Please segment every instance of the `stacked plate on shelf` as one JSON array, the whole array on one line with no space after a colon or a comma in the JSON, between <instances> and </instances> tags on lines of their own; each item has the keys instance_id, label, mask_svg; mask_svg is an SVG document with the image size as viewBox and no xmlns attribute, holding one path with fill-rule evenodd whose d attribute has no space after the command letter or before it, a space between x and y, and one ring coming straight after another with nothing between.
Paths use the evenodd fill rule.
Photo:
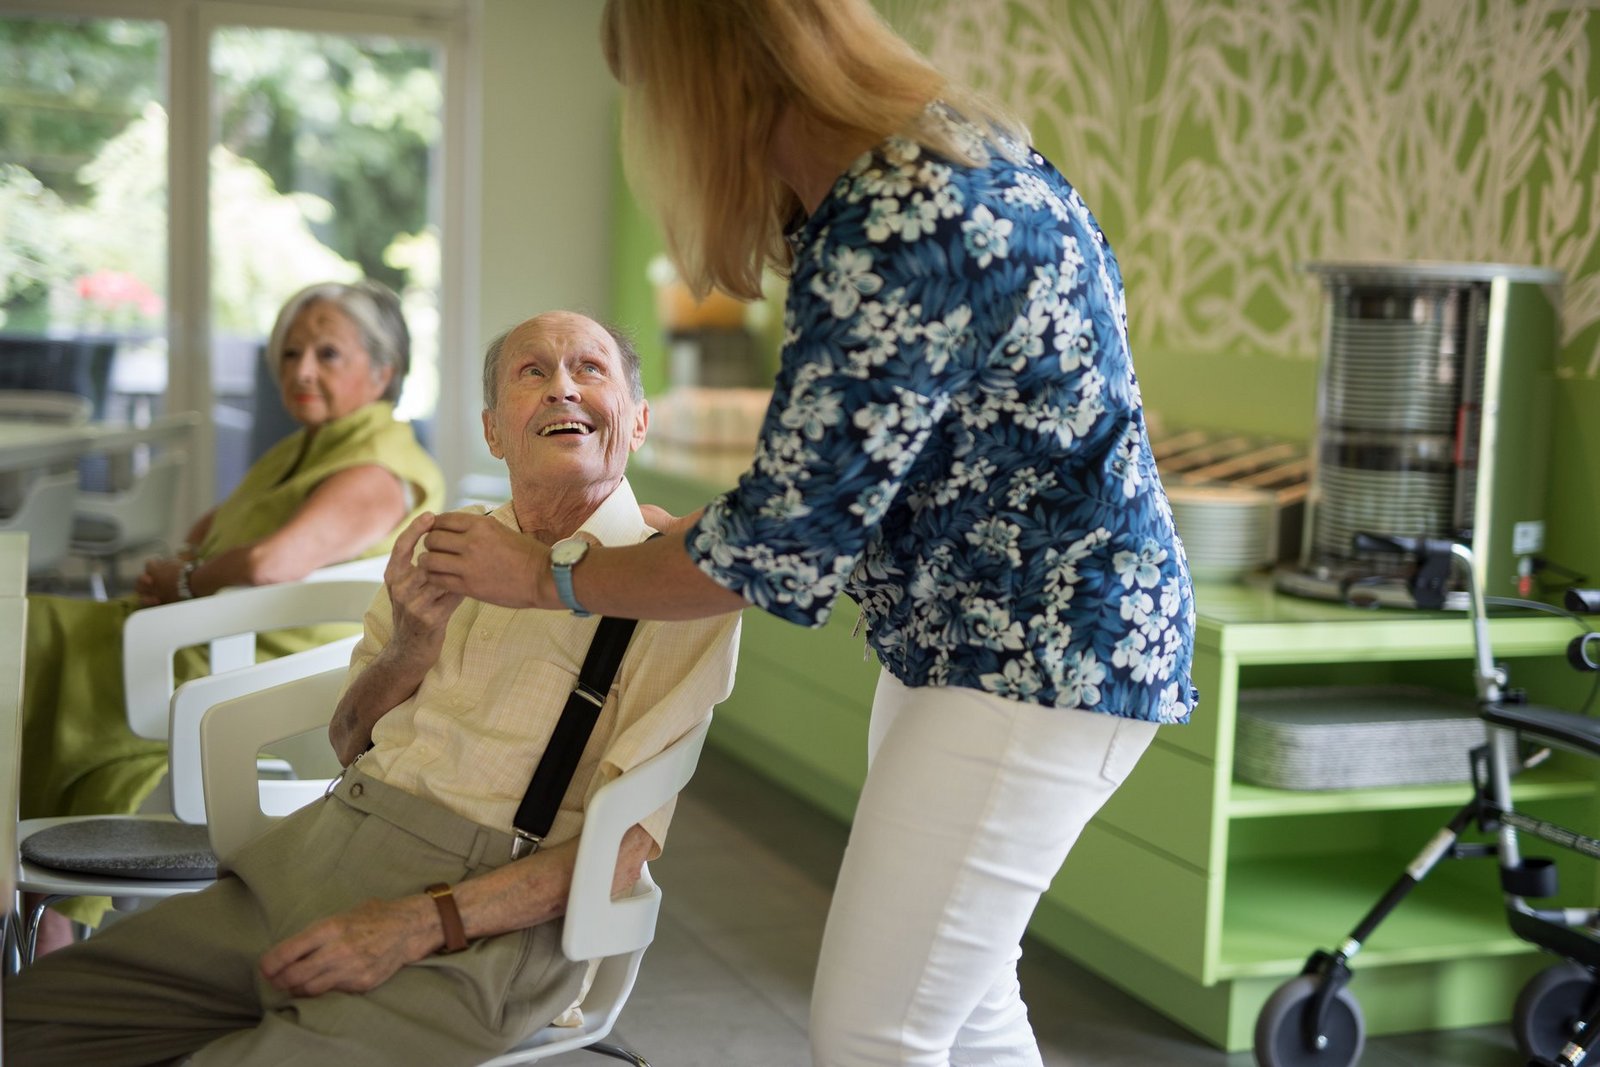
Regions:
<instances>
[{"instance_id":1,"label":"stacked plate on shelf","mask_svg":"<svg viewBox=\"0 0 1600 1067\"><path fill-rule=\"evenodd\" d=\"M1328 687L1257 689L1239 695L1235 740L1235 778L1248 784L1287 790L1326 790L1432 784L1468 780L1470 750L1486 742L1485 725L1471 699L1412 686Z\"/></svg>"},{"instance_id":2,"label":"stacked plate on shelf","mask_svg":"<svg viewBox=\"0 0 1600 1067\"><path fill-rule=\"evenodd\" d=\"M1441 358L1442 329L1438 321L1335 319L1330 326L1329 348L1333 356L1326 369L1324 385L1328 418L1343 429L1364 428L1389 433L1451 433L1455 427L1460 389L1454 361Z\"/></svg>"},{"instance_id":3,"label":"stacked plate on shelf","mask_svg":"<svg viewBox=\"0 0 1600 1067\"><path fill-rule=\"evenodd\" d=\"M1317 509L1316 549L1335 557L1349 557L1354 535L1358 532L1437 537L1449 528L1454 488L1453 477L1448 471L1363 469L1325 464L1316 476L1319 489Z\"/></svg>"},{"instance_id":4,"label":"stacked plate on shelf","mask_svg":"<svg viewBox=\"0 0 1600 1067\"><path fill-rule=\"evenodd\" d=\"M1175 484L1166 488L1176 526L1182 539L1194 579L1201 581L1233 581L1274 562L1276 558L1277 509L1274 495L1269 491L1236 486Z\"/></svg>"}]
</instances>

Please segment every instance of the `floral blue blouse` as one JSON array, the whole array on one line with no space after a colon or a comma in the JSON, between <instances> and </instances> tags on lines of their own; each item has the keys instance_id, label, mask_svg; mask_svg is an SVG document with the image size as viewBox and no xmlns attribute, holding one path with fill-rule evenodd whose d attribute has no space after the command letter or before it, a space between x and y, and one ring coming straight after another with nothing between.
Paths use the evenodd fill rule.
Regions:
<instances>
[{"instance_id":1,"label":"floral blue blouse","mask_svg":"<svg viewBox=\"0 0 1600 1067\"><path fill-rule=\"evenodd\" d=\"M840 592L860 603L870 642L886 669L907 685L963 686L1023 701L1164 722L1185 722L1198 697L1190 683L1195 610L1188 568L1154 464L1130 359L1121 273L1102 231L1074 189L1040 154L1013 144L992 152L973 125L937 104L923 118L945 124L986 166L954 165L908 139L893 137L856 161L796 234L782 364L753 465L735 489L712 503L688 538L689 552L706 574L774 615L811 626L825 622Z\"/></svg>"}]
</instances>

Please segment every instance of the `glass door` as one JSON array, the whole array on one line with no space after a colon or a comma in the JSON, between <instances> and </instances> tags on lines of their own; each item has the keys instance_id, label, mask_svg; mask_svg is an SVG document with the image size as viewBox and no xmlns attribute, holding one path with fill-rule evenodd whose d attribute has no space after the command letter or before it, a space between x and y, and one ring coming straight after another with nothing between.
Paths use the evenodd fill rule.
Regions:
<instances>
[{"instance_id":1,"label":"glass door","mask_svg":"<svg viewBox=\"0 0 1600 1067\"><path fill-rule=\"evenodd\" d=\"M95 418L146 422L160 407L167 385L168 121L164 71L167 30L162 21L27 14L0 14L0 388L70 392L88 398Z\"/></svg>"},{"instance_id":2,"label":"glass door","mask_svg":"<svg viewBox=\"0 0 1600 1067\"><path fill-rule=\"evenodd\" d=\"M416 423L426 444L437 405L440 295L439 156L444 122L441 44L396 36L226 25L211 30L208 45L212 138L209 154L210 361L217 498L229 492L255 457L296 428L282 408L275 379L261 357L277 308L299 288L315 282L376 278L400 294L412 340L411 368L398 413Z\"/></svg>"}]
</instances>

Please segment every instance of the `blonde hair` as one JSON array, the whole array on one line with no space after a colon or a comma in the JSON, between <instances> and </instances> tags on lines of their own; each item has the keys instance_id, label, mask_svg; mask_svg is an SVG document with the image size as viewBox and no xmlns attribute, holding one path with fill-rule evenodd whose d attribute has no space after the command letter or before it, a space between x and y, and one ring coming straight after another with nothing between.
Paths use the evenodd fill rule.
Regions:
<instances>
[{"instance_id":1,"label":"blonde hair","mask_svg":"<svg viewBox=\"0 0 1600 1067\"><path fill-rule=\"evenodd\" d=\"M769 157L770 139L785 106L847 138L875 143L892 134L901 134L954 161L980 165L972 140L953 136L947 124L922 122L925 104L940 98L977 124L992 141L1027 142L1023 127L991 104L953 85L885 23L867 0L606 0L601 37L608 63L624 89L624 157L631 186L653 210L683 280L700 296L715 287L747 300L760 298L762 270L769 265L786 272L791 260L783 229L802 209L794 193L775 176Z\"/></svg>"}]
</instances>

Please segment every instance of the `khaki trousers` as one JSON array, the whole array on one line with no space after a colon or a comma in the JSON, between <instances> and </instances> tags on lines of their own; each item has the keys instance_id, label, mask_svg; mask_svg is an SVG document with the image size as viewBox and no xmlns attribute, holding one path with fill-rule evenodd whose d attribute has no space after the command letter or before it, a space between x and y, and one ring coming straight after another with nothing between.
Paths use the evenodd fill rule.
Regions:
<instances>
[{"instance_id":1,"label":"khaki trousers","mask_svg":"<svg viewBox=\"0 0 1600 1067\"><path fill-rule=\"evenodd\" d=\"M333 992L311 998L292 998L261 978L257 961L267 948L317 921L372 897L391 898L414 893L435 882L455 883L508 862L512 838L351 769L330 796L294 814L240 852L214 887L171 899L113 924L88 940L42 958L4 986L5 1061L9 1067L118 1067L169 1063L190 1055L193 1067L294 1067L320 1065L467 1067L498 1055L561 1014L577 998L584 968L561 955L559 921L478 941L459 954L433 956L403 968L377 989L361 995Z\"/></svg>"}]
</instances>

